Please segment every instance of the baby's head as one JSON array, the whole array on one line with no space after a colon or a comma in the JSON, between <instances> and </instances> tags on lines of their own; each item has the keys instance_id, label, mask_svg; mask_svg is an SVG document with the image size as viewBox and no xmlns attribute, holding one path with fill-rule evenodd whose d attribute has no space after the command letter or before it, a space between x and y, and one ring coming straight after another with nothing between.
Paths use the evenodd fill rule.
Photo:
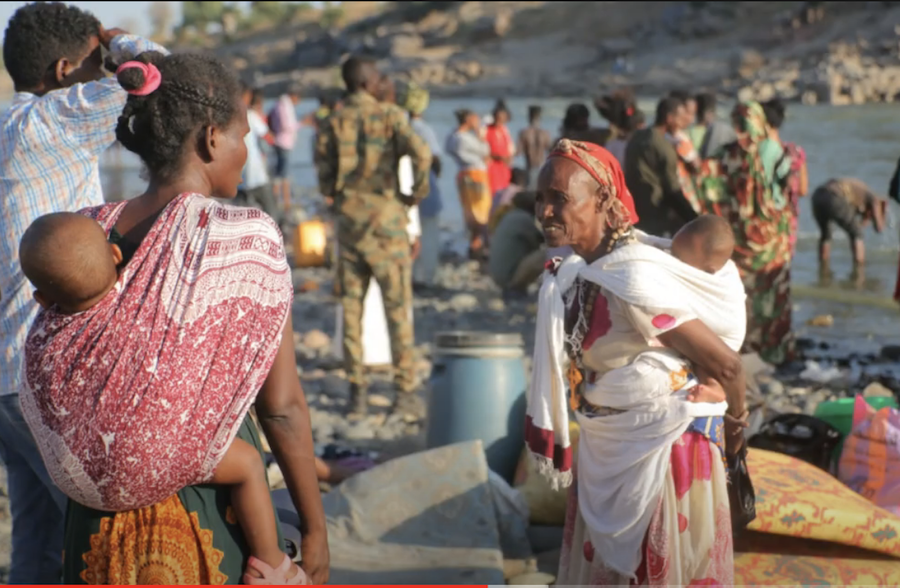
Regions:
<instances>
[{"instance_id":1,"label":"baby's head","mask_svg":"<svg viewBox=\"0 0 900 588\"><path fill-rule=\"evenodd\" d=\"M671 250L672 255L681 261L696 268L709 273L715 273L722 269L732 255L735 243L733 232L726 220L714 215L702 215L682 227L672 239Z\"/></svg>"},{"instance_id":2,"label":"baby's head","mask_svg":"<svg viewBox=\"0 0 900 588\"><path fill-rule=\"evenodd\" d=\"M20 243L20 262L25 275L35 288L34 296L37 302L46 308L56 304L63 313L70 314L87 310L101 300L115 285L117 278L117 265L122 261L122 254L118 247L109 243L103 230L95 220L76 213L64 212L44 215L33 222L26 231Z\"/></svg>"}]
</instances>

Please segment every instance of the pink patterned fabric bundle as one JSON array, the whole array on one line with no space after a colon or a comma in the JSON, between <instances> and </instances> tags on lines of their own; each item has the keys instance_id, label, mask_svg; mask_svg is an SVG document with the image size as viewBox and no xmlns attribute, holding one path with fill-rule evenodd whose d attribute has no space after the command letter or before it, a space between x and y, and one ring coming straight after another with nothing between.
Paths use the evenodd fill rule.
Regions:
<instances>
[{"instance_id":1,"label":"pink patterned fabric bundle","mask_svg":"<svg viewBox=\"0 0 900 588\"><path fill-rule=\"evenodd\" d=\"M293 287L280 233L274 222L259 211L226 206L196 194L181 194L165 208L120 276L115 288L93 308L75 315L61 315L52 308L41 312L30 331L26 347L25 385L20 396L24 415L33 432L52 479L73 500L98 510L123 511L153 505L190 485L208 481L232 441L273 364L292 303ZM83 210L109 233L123 210L125 202Z\"/></svg>"},{"instance_id":2,"label":"pink patterned fabric bundle","mask_svg":"<svg viewBox=\"0 0 900 588\"><path fill-rule=\"evenodd\" d=\"M891 407L885 407L877 410L868 404L862 396L857 395L855 401L852 433L846 437L839 464L839 479L845 484L877 505L900 516L900 411Z\"/></svg>"}]
</instances>

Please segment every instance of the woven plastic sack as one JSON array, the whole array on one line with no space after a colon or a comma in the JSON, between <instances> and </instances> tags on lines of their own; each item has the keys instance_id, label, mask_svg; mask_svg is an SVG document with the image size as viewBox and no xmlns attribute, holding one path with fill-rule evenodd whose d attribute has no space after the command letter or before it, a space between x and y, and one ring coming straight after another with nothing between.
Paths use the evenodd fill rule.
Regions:
<instances>
[{"instance_id":1,"label":"woven plastic sack","mask_svg":"<svg viewBox=\"0 0 900 588\"><path fill-rule=\"evenodd\" d=\"M845 441L839 464L839 479L849 487L879 506L895 514L900 515L900 411L890 407L885 407L879 410L873 408L858 394L855 400L852 432Z\"/></svg>"}]
</instances>

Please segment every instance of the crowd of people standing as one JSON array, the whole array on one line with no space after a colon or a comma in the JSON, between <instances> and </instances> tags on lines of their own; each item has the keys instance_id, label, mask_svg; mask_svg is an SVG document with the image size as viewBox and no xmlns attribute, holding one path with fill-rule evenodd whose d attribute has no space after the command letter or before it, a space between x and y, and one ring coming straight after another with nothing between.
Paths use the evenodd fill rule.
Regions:
<instances>
[{"instance_id":1,"label":"crowd of people standing","mask_svg":"<svg viewBox=\"0 0 900 588\"><path fill-rule=\"evenodd\" d=\"M712 393L691 392L683 401L729 406L678 416L676 441L653 437L654 453L678 493L637 515L657 531L595 553L595 515L572 494L560 583L729 583L732 558L728 519L724 465L709 455L740 448L746 411L739 345L776 365L792 360L790 273L796 240L798 201L810 191L804 150L780 138L786 108L778 101L740 103L720 122L714 95L673 92L660 100L649 127L631 91L602 96L593 104L609 126L594 127L586 104L569 105L556 142L541 124L541 107L528 108L528 126L514 139L507 105L499 100L486 121L470 109L456 112L457 128L442 142L426 121L427 90L381 74L373 61L355 55L341 64L345 95L323 97L318 112L298 118L299 88L289 88L266 115L261 95L215 57L177 53L119 29L105 29L90 13L55 2L21 6L11 19L4 40L4 60L17 92L0 122L0 195L4 209L0 254L0 457L7 468L13 520L12 583L197 583L325 583L328 578L328 546L306 401L296 372L291 311L294 293L280 228L291 205L290 158L300 125L314 125L318 188L332 210L338 247L337 290L345 323L342 347L351 394L348 419L366 415L369 406L363 356L364 301L373 283L380 288L394 366L395 412L416 415L412 293L432 287L440 251L441 178L447 156L457 165L456 183L469 237L469 250L507 295L521 294L544 274L538 334L567 335L537 344L529 422L533 450L549 460L560 478L572 480L565 407L588 419L628 413L608 404L592 404L589 387L661 345L679 353L675 366L686 384L688 363ZM704 325L690 299L670 300L653 263L634 275L637 293L585 267L617 260L627 266L637 256L671 265L704 285L707 298L717 303L715 280L734 278L747 294L746 314L725 313L746 326L746 338L727 336L734 324ZM857 269L866 263L861 230L870 221L879 232L885 225L886 200L853 178L834 178L813 191L812 208L821 231L819 256L826 269L833 223L848 233ZM303 522L302 566L281 552L277 523L266 488L260 437L249 414L252 405ZM104 204L98 169L99 154L116 142L139 157L148 172L146 191L126 201ZM654 237L719 238L725 233L728 253L713 269L680 267L652 243ZM614 432L595 421L581 443L618 458L598 439ZM583 472L590 493L609 488L601 469ZM625 372L628 385L643 394L648 383ZM269 214L219 202L232 198ZM554 256L560 247L575 253L566 263ZM671 551L680 540L691 544L681 552ZM561 397L565 379L572 404ZM561 354L571 358L564 375Z\"/></svg>"}]
</instances>

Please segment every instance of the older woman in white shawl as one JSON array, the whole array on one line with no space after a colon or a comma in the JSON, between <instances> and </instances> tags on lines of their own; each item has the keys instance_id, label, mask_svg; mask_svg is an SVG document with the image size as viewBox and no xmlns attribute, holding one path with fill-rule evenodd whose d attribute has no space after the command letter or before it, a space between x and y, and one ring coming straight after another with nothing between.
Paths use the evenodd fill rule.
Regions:
<instances>
[{"instance_id":1,"label":"older woman in white shawl","mask_svg":"<svg viewBox=\"0 0 900 588\"><path fill-rule=\"evenodd\" d=\"M742 305L742 293L731 290L731 276L708 276L710 285L704 288L704 278L664 258L669 256L632 228L638 217L618 163L609 152L593 144L561 140L539 174L537 214L549 247L570 245L576 255L550 263L540 294L534 362L525 439L542 472L558 486L572 485L557 585L733 585L732 533L723 451L736 451L741 446L744 414L744 378L739 354L723 340L733 325L724 309ZM728 404L690 405L684 394L690 376L684 365L693 366L710 376ZM577 470L573 466L568 434L568 408L573 410L581 426ZM670 366L671 389L682 396L661 388L658 370ZM633 374L633 385L620 381L604 389L613 373ZM701 322L695 293L705 304Z\"/></svg>"}]
</instances>

